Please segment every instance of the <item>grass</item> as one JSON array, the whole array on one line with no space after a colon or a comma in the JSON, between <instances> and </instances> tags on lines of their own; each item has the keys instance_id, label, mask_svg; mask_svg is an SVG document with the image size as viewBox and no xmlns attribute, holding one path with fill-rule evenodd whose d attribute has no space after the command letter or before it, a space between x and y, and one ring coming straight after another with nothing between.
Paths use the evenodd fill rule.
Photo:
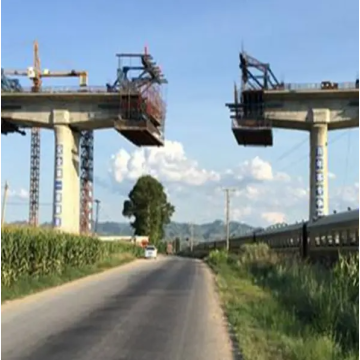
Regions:
<instances>
[{"instance_id":1,"label":"grass","mask_svg":"<svg viewBox=\"0 0 360 360\"><path fill-rule=\"evenodd\" d=\"M125 253L115 254L106 259L103 260L96 264L88 265L77 268L72 267L68 267L63 270L61 274L50 274L35 276L23 276L9 286L2 285L1 292L1 302L4 302L24 297L41 291L50 288L54 287L97 273L99 273L108 269L119 266L134 260L137 257L132 253L123 252Z\"/></svg>"},{"instance_id":2,"label":"grass","mask_svg":"<svg viewBox=\"0 0 360 360\"><path fill-rule=\"evenodd\" d=\"M243 247L240 255L230 255L217 251L211 253L206 262L214 269L223 305L237 338L244 360L353 360L358 359L359 334L358 321L358 264L357 259L350 261L342 260L333 271L295 261L290 262L279 257L264 245L252 245Z\"/></svg>"}]
</instances>

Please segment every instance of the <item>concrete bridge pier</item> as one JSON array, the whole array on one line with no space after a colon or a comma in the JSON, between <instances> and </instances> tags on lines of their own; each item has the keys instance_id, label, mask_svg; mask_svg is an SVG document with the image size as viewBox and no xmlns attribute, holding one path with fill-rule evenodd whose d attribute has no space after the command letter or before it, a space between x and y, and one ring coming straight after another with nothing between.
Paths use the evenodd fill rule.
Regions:
<instances>
[{"instance_id":1,"label":"concrete bridge pier","mask_svg":"<svg viewBox=\"0 0 360 360\"><path fill-rule=\"evenodd\" d=\"M80 133L74 131L66 124L54 124L55 144L55 161L54 184L53 215L53 223L54 229L56 229L71 233L79 233L80 229L79 219L80 215L80 191L79 168L80 159L79 154ZM69 116L69 112L65 111L60 114L55 114L57 118L61 115L63 120L67 120Z\"/></svg>"},{"instance_id":2,"label":"concrete bridge pier","mask_svg":"<svg viewBox=\"0 0 360 360\"><path fill-rule=\"evenodd\" d=\"M310 210L309 208L310 219L316 217L328 215L329 210L328 189L328 123L330 116L330 111L325 109L322 111L314 111L313 116L314 116L310 131Z\"/></svg>"}]
</instances>

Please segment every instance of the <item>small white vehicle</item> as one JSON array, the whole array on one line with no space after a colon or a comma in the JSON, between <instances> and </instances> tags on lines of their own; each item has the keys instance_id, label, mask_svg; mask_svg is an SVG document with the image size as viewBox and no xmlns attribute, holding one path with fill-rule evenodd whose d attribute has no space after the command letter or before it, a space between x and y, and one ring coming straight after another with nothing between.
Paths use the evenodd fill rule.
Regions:
<instances>
[{"instance_id":1,"label":"small white vehicle","mask_svg":"<svg viewBox=\"0 0 360 360\"><path fill-rule=\"evenodd\" d=\"M155 246L153 245L148 245L147 247L146 245L145 252L145 258L147 259L151 258L156 259L157 257L157 250Z\"/></svg>"}]
</instances>

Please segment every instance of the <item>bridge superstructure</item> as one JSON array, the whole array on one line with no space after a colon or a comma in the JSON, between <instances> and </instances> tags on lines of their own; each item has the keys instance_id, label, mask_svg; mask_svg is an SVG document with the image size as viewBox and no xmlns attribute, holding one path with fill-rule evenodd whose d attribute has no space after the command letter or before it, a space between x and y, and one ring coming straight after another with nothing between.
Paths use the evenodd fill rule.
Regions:
<instances>
[{"instance_id":1,"label":"bridge superstructure","mask_svg":"<svg viewBox=\"0 0 360 360\"><path fill-rule=\"evenodd\" d=\"M162 95L162 86L168 83L162 72L146 49L143 53L129 53L117 54L118 66L115 83L97 87L82 86L76 87L43 87L37 92L22 87L17 80L8 78L2 70L2 83L10 86L2 86L2 100L1 109L2 133L24 132L25 128L42 128L55 130L55 153L53 223L54 228L74 233L91 231L92 220L93 138L93 131L103 129L113 129L137 146L164 146L164 129L166 114L166 104Z\"/></svg>"},{"instance_id":2,"label":"bridge superstructure","mask_svg":"<svg viewBox=\"0 0 360 360\"><path fill-rule=\"evenodd\" d=\"M278 81L271 69L269 64L260 62L246 53L241 51L240 56L241 82L240 89L235 83L234 92L234 102L225 105L231 110L231 129L239 146L273 146L272 128L306 131L310 132L310 190L309 213L310 219L328 215L329 208L328 199L328 131L359 127L359 83L358 79L352 82L342 83L336 83L325 81L319 84L288 84Z\"/></svg>"}]
</instances>

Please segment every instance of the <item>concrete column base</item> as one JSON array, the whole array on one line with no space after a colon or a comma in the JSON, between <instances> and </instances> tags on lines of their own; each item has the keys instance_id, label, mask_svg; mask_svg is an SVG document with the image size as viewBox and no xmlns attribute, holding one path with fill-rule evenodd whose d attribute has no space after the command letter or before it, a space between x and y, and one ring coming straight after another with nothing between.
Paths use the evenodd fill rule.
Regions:
<instances>
[{"instance_id":1,"label":"concrete column base","mask_svg":"<svg viewBox=\"0 0 360 360\"><path fill-rule=\"evenodd\" d=\"M328 215L329 208L328 199L328 146L327 142L328 138L328 127L326 123L313 123L310 133L310 207L309 214L310 219Z\"/></svg>"},{"instance_id":2,"label":"concrete column base","mask_svg":"<svg viewBox=\"0 0 360 360\"><path fill-rule=\"evenodd\" d=\"M55 161L54 188L53 211L53 228L66 232L79 234L80 229L79 223L80 213L80 191L79 168L79 146L80 134L72 131L68 125L54 125L55 141Z\"/></svg>"}]
</instances>

